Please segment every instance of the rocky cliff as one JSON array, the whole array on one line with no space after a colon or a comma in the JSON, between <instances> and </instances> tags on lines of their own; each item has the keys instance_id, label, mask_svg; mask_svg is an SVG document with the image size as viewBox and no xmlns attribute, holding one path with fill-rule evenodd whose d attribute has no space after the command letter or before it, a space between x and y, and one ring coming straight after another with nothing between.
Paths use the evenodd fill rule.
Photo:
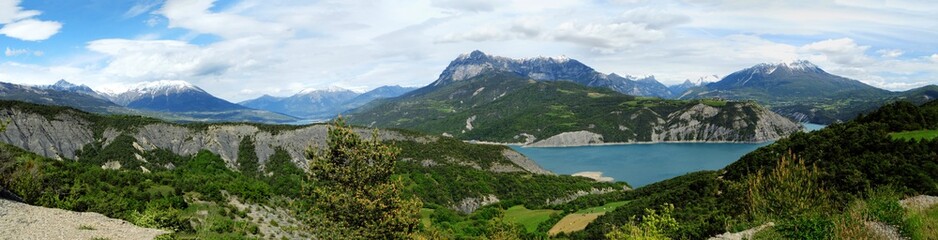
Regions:
<instances>
[{"instance_id":1,"label":"rocky cliff","mask_svg":"<svg viewBox=\"0 0 938 240\"><path fill-rule=\"evenodd\" d=\"M643 132L633 131L629 141L621 142L612 142L604 141L603 135L587 131L565 132L525 145L533 147L560 147L593 145L615 143L623 143L644 142L648 143L667 142L763 142L775 140L799 131L803 128L800 124L755 104L737 104L729 107L719 108L702 104L698 104L680 111L676 111L664 116L650 109L645 109L632 114L629 119L649 119L647 128L652 130ZM625 126L620 126L620 131L627 131L632 130Z\"/></svg>"},{"instance_id":2,"label":"rocky cliff","mask_svg":"<svg viewBox=\"0 0 938 240\"><path fill-rule=\"evenodd\" d=\"M311 147L326 147L328 125L314 125L297 127L283 126L276 131L261 129L262 125L238 124L184 125L166 123L153 120L143 124L126 126L108 123L108 117L102 117L64 108L56 108L58 111L38 111L33 108L27 110L13 105L0 108L0 118L10 122L6 131L0 133L0 141L47 157L59 159L76 159L76 153L84 147L92 143L99 143L105 147L111 144L123 135L133 138L133 146L139 152L161 149L170 151L181 156L190 156L202 150L207 150L219 155L229 167L236 167L241 140L246 137L253 139L255 152L259 161L263 165L277 149L282 149L290 155L294 163L305 170L306 164L305 151ZM521 171L542 174L551 174L530 160L513 150L505 149L502 154L505 158L501 161L494 161L501 167L489 169L496 172L516 172ZM382 130L379 134L379 139L387 141L414 141L420 143L437 141L439 137L414 135L406 135L396 131ZM361 128L358 133L364 138L371 138L372 131Z\"/></svg>"}]
</instances>

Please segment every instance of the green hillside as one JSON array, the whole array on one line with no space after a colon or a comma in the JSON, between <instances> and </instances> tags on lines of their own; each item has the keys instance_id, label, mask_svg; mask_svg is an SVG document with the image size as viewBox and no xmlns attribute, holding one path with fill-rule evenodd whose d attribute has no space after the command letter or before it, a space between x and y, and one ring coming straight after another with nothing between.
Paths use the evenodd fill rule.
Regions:
<instances>
[{"instance_id":1,"label":"green hillside","mask_svg":"<svg viewBox=\"0 0 938 240\"><path fill-rule=\"evenodd\" d=\"M30 204L79 211L97 212L142 226L176 231L175 237L186 239L238 239L294 237L307 238L319 232L314 226L318 215L309 215L305 208L305 188L310 186L305 171L294 164L287 152L277 148L266 162L251 162L251 156L256 156L253 145L267 144L241 138L237 164L233 169L217 154L204 150L190 156L180 156L164 149L141 151L136 149L135 138L123 133L104 145L105 129L116 129L130 132L151 124L179 126L194 130L204 130L226 124L174 124L148 118L125 116L104 116L87 113L68 108L37 105L19 102L0 102L0 107L36 114L52 119L81 119L90 123L97 141L82 148L75 159L55 160L36 155L10 145L0 145L0 187L10 190ZM532 174L525 172L499 173L486 170L494 164L512 164L501 153L510 149L503 146L470 144L448 138L440 138L436 141L393 140L385 142L401 149L400 159L394 167L394 178L403 182L405 195L419 197L424 207L438 214L449 214L455 219L463 219L469 215L452 210L453 205L465 199L493 195L500 199L500 203L483 209L506 209L510 206L520 205L530 209L548 208L544 200L565 197L577 191L608 188L621 189L624 183L599 183L580 177ZM266 125L256 124L263 131L274 134L304 128L309 126ZM460 228L444 223L454 221L437 217L431 219L435 228L445 232ZM473 217L471 221L488 221L496 217L479 211L485 218ZM451 233L463 236L478 236L479 232L466 231ZM118 163L121 170L108 170L101 166L110 166ZM499 226L513 227L513 223L499 222ZM537 221L518 220L530 226ZM404 135L421 136L404 130Z\"/></svg>"},{"instance_id":2,"label":"green hillside","mask_svg":"<svg viewBox=\"0 0 938 240\"><path fill-rule=\"evenodd\" d=\"M675 238L699 239L730 231L739 231L772 221L777 225L767 232L763 239L853 239L845 229L860 229L864 221L878 221L897 227L902 235L914 239L928 239L936 237L938 232L917 225L919 213L904 210L898 206L898 199L922 194L933 195L938 194L938 145L936 140L904 140L891 138L889 132L931 128L938 123L938 102L933 101L922 106L901 102L890 105L850 122L831 125L821 130L808 133L798 133L752 152L720 171L706 171L694 173L646 186L620 196L612 196L606 201L627 200L631 202L599 218L583 232L572 234L574 238L600 238L610 231L609 225L619 226L628 225L628 218L647 214L646 209L658 209L663 204L673 204L675 209L672 215L680 225L663 232L668 236Z\"/></svg>"},{"instance_id":3,"label":"green hillside","mask_svg":"<svg viewBox=\"0 0 938 240\"><path fill-rule=\"evenodd\" d=\"M466 140L523 143L529 134L540 140L562 133L584 130L602 135L604 142L664 141L693 140L753 141L754 129L762 115L761 106L747 102L728 102L716 100L668 100L629 96L608 89L587 87L568 81L533 81L508 73L495 73L444 85L427 87L398 98L373 103L350 113L348 117L352 123L370 126L410 129L436 135L443 134ZM705 139L701 129L691 129L680 139L671 138L665 131L687 125L691 121L736 130L741 134L714 139ZM715 116L695 116L690 119L677 119L681 113L696 111L691 109L701 104L717 109ZM745 129L736 129L735 121L745 122ZM666 135L659 140L655 135ZM779 135L788 134L780 130Z\"/></svg>"}]
</instances>

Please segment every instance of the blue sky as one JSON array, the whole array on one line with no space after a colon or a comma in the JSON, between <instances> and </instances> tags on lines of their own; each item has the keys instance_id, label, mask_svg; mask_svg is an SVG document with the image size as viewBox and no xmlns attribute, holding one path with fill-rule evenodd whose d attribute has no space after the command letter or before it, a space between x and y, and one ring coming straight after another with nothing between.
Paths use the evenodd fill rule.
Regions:
<instances>
[{"instance_id":1,"label":"blue sky","mask_svg":"<svg viewBox=\"0 0 938 240\"><path fill-rule=\"evenodd\" d=\"M285 97L306 88L343 87L362 91L383 85L423 86L433 81L449 62L462 53L478 49L490 54L517 58L564 55L581 61L602 72L642 76L653 75L667 85L711 75L724 76L734 71L763 62L784 62L806 58L828 71L891 90L903 90L938 82L938 5L926 0L785 1L685 0L666 1L622 0L411 0L407 1L297 0L152 0L130 1L107 0L69 1L37 0L0 0L0 77L0 81L30 84L48 84L61 79L88 85L99 90L119 91L139 82L161 80L187 80L226 100L239 101L267 94Z\"/></svg>"}]
</instances>

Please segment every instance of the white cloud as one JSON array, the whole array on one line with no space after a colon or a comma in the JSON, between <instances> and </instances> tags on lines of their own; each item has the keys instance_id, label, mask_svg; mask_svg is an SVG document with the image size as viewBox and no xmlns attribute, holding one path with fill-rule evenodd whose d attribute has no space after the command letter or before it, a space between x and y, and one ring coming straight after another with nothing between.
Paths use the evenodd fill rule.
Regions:
<instances>
[{"instance_id":1,"label":"white cloud","mask_svg":"<svg viewBox=\"0 0 938 240\"><path fill-rule=\"evenodd\" d=\"M569 42L590 48L596 51L604 53L612 53L625 48L630 48L642 43L647 43L663 39L666 36L662 30L649 29L642 25L627 22L627 23L600 24L594 23L584 24L573 22L568 22L560 25L552 34L552 38L559 41Z\"/></svg>"},{"instance_id":2,"label":"white cloud","mask_svg":"<svg viewBox=\"0 0 938 240\"><path fill-rule=\"evenodd\" d=\"M169 27L174 28L185 28L196 32L217 35L226 38L232 38L258 36L275 37L288 37L292 36L292 31L288 27L275 23L258 21L254 19L240 15L222 12L215 13L208 10L213 7L215 0L168 0L158 12L164 16L169 20Z\"/></svg>"},{"instance_id":3,"label":"white cloud","mask_svg":"<svg viewBox=\"0 0 938 240\"><path fill-rule=\"evenodd\" d=\"M864 53L871 46L859 46L853 39L847 38L841 38L839 39L830 39L812 43L803 46L800 50L816 56L818 55L838 64L857 67L870 63L873 60Z\"/></svg>"},{"instance_id":4,"label":"white cloud","mask_svg":"<svg viewBox=\"0 0 938 240\"><path fill-rule=\"evenodd\" d=\"M938 16L928 9L907 4L878 3L845 5L824 0L807 5L803 2L693 1L642 1L544 0L466 1L327 0L317 1L291 0L241 0L219 7L214 0L168 0L163 4L148 9L148 1L126 11L148 24L157 35L142 33L132 39L104 39L86 44L91 56L62 64L66 68L83 70L62 77L48 68L22 68L16 72L35 80L45 70L44 79L76 78L76 82L97 86L112 86L147 80L180 79L190 81L223 98L236 101L268 94L279 96L290 95L304 88L324 88L330 86L370 88L386 85L421 86L433 81L452 59L461 53L477 49L493 54L516 58L565 55L577 59L602 72L637 75L653 75L667 84L708 75L722 75L763 62L782 62L807 58L830 72L892 89L911 87L938 80L938 58L934 46ZM39 12L14 10L20 17L9 17L9 8L0 7L0 18L23 20L36 17ZM209 34L221 37L213 42L196 44L186 40L200 34ZM166 41L165 27L189 31L185 36Z\"/></svg>"},{"instance_id":5,"label":"white cloud","mask_svg":"<svg viewBox=\"0 0 938 240\"><path fill-rule=\"evenodd\" d=\"M33 17L42 13L34 10L23 10L19 5L21 0L0 0L0 24L6 24L11 23L16 21Z\"/></svg>"},{"instance_id":6,"label":"white cloud","mask_svg":"<svg viewBox=\"0 0 938 240\"><path fill-rule=\"evenodd\" d=\"M484 12L493 11L495 7L501 1L491 0L432 0L431 6L447 9L450 9L462 11L473 12Z\"/></svg>"},{"instance_id":7,"label":"white cloud","mask_svg":"<svg viewBox=\"0 0 938 240\"><path fill-rule=\"evenodd\" d=\"M47 39L57 33L63 25L60 22L36 20L32 18L41 14L41 12L33 10L24 10L19 6L20 0L0 0L0 24L4 24L0 30L0 34L5 35L9 37L27 41L38 41Z\"/></svg>"},{"instance_id":8,"label":"white cloud","mask_svg":"<svg viewBox=\"0 0 938 240\"><path fill-rule=\"evenodd\" d=\"M622 14L621 19L624 21L642 24L644 24L651 29L661 29L675 26L690 22L692 20L687 15L675 14L673 10L669 10L657 9L645 7L641 7L628 10Z\"/></svg>"},{"instance_id":9,"label":"white cloud","mask_svg":"<svg viewBox=\"0 0 938 240\"><path fill-rule=\"evenodd\" d=\"M904 53L904 51L897 49L882 49L877 51L877 52L881 57L886 58L894 58L902 56Z\"/></svg>"},{"instance_id":10,"label":"white cloud","mask_svg":"<svg viewBox=\"0 0 938 240\"><path fill-rule=\"evenodd\" d=\"M7 24L0 28L0 33L9 37L27 41L38 41L47 39L58 33L62 26L62 24L54 21L44 21L29 19Z\"/></svg>"},{"instance_id":11,"label":"white cloud","mask_svg":"<svg viewBox=\"0 0 938 240\"><path fill-rule=\"evenodd\" d=\"M10 49L8 46L5 51L5 56L9 57L16 56L24 54L28 54L30 51L26 49Z\"/></svg>"}]
</instances>

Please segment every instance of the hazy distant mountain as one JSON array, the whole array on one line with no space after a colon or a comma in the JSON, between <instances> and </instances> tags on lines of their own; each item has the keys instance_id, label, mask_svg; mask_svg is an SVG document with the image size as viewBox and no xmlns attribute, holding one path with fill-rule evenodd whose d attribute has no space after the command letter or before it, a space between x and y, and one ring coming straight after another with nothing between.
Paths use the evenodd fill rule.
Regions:
<instances>
[{"instance_id":1,"label":"hazy distant mountain","mask_svg":"<svg viewBox=\"0 0 938 240\"><path fill-rule=\"evenodd\" d=\"M672 94L672 98L679 98L688 90L695 87L700 87L713 82L719 81L720 79L718 75L710 75L702 77L695 80L688 79L683 82L684 83L668 86L669 89Z\"/></svg>"},{"instance_id":2,"label":"hazy distant mountain","mask_svg":"<svg viewBox=\"0 0 938 240\"><path fill-rule=\"evenodd\" d=\"M67 81L63 79L58 81L52 85L38 86L37 87L45 89L61 91L67 92L71 92L83 94L102 99L107 99L107 97L89 87L89 86L83 84L81 85L76 85Z\"/></svg>"},{"instance_id":3,"label":"hazy distant mountain","mask_svg":"<svg viewBox=\"0 0 938 240\"><path fill-rule=\"evenodd\" d=\"M54 85L44 86L31 86L0 82L0 99L5 100L13 100L48 105L66 106L72 107L86 111L100 113L123 113L127 110L102 97L86 86L76 86L63 80L61 80Z\"/></svg>"},{"instance_id":4,"label":"hazy distant mountain","mask_svg":"<svg viewBox=\"0 0 938 240\"><path fill-rule=\"evenodd\" d=\"M397 97L403 95L418 88L413 87L403 87L395 85L396 86L384 86L376 88L372 90L359 95L352 99L348 101L344 104L347 109L352 109L360 107L374 100L379 99L383 99Z\"/></svg>"},{"instance_id":5,"label":"hazy distant mountain","mask_svg":"<svg viewBox=\"0 0 938 240\"><path fill-rule=\"evenodd\" d=\"M282 113L307 119L325 119L332 118L343 112L363 105L375 99L395 97L403 94L414 89L397 86L384 86L362 94L349 90L336 87L321 90L311 89L307 89L288 97L276 97L265 95L258 98L245 101L238 103L247 107Z\"/></svg>"},{"instance_id":6,"label":"hazy distant mountain","mask_svg":"<svg viewBox=\"0 0 938 240\"><path fill-rule=\"evenodd\" d=\"M585 86L609 88L618 92L631 95L646 96L669 97L671 93L666 86L655 80L653 76L641 78L626 75L622 76L615 74L605 74L596 71L592 68L576 60L565 57L543 57L520 59L514 59L489 55L477 50L470 53L461 55L456 59L444 70L436 81L429 86L433 87L442 86L448 84L475 77L485 73L502 72L510 72L528 78L540 81L553 81L562 80L575 82Z\"/></svg>"},{"instance_id":7,"label":"hazy distant mountain","mask_svg":"<svg viewBox=\"0 0 938 240\"><path fill-rule=\"evenodd\" d=\"M178 121L238 121L261 122L276 122L281 123L294 121L298 118L272 112L252 109L236 104L227 101L214 96L194 85L185 81L173 81L165 80L161 81L147 82L140 83L123 92L106 94L108 98L115 103L128 108L149 112L147 115Z\"/></svg>"}]
</instances>

